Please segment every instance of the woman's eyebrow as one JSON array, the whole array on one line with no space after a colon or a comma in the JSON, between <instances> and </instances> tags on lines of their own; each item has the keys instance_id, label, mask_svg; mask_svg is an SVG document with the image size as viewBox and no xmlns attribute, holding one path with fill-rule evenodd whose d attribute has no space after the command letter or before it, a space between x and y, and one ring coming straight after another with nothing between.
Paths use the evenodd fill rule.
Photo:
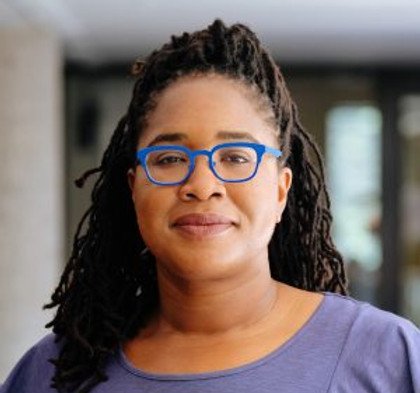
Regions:
<instances>
[{"instance_id":1,"label":"woman's eyebrow","mask_svg":"<svg viewBox=\"0 0 420 393\"><path fill-rule=\"evenodd\" d=\"M163 134L159 134L148 144L148 148L149 147L161 142L175 142L183 140L188 139L187 135L183 133L167 133Z\"/></svg>"},{"instance_id":2,"label":"woman's eyebrow","mask_svg":"<svg viewBox=\"0 0 420 393\"><path fill-rule=\"evenodd\" d=\"M255 143L261 143L254 136L247 132L237 131L219 131L216 136L220 139L235 140L239 139L243 140L247 140L251 141Z\"/></svg>"},{"instance_id":3,"label":"woman's eyebrow","mask_svg":"<svg viewBox=\"0 0 420 393\"><path fill-rule=\"evenodd\" d=\"M232 140L246 140L251 141L255 143L261 143L257 139L247 132L237 131L219 131L216 135L217 139ZM162 142L176 142L188 139L188 135L184 133L163 133L165 134L160 134L155 137L148 145L148 147L155 145Z\"/></svg>"}]
</instances>

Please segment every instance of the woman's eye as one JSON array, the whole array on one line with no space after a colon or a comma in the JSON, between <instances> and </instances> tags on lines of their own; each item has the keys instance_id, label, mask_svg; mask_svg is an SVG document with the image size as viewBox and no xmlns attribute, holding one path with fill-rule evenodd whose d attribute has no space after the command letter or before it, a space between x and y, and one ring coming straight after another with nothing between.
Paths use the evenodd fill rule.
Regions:
<instances>
[{"instance_id":1,"label":"woman's eye","mask_svg":"<svg viewBox=\"0 0 420 393\"><path fill-rule=\"evenodd\" d=\"M155 165L165 165L181 163L185 163L186 161L185 157L173 155L168 155L166 156L158 157L154 162Z\"/></svg>"},{"instance_id":2,"label":"woman's eye","mask_svg":"<svg viewBox=\"0 0 420 393\"><path fill-rule=\"evenodd\" d=\"M247 163L249 162L249 158L243 155L235 154L230 154L222 157L222 161L235 164Z\"/></svg>"}]
</instances>

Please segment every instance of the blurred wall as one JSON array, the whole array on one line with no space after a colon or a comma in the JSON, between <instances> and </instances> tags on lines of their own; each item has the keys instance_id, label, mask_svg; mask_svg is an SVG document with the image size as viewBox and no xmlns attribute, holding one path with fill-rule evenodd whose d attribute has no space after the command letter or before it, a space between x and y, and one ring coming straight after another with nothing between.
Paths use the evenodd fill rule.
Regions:
<instances>
[{"instance_id":1,"label":"blurred wall","mask_svg":"<svg viewBox=\"0 0 420 393\"><path fill-rule=\"evenodd\" d=\"M0 30L0 240L0 382L5 378L21 355L47 332L43 327L51 318L51 313L41 311L43 306L48 300L55 284L63 261L64 205L63 171L64 165L62 138L62 54L60 44L54 36L35 29Z\"/></svg>"}]
</instances>

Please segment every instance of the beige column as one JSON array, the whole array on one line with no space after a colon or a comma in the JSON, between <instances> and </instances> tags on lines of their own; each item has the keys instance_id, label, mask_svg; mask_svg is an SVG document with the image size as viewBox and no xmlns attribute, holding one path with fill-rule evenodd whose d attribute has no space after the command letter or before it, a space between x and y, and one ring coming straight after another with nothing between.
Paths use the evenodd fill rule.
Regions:
<instances>
[{"instance_id":1,"label":"beige column","mask_svg":"<svg viewBox=\"0 0 420 393\"><path fill-rule=\"evenodd\" d=\"M52 316L51 312L42 311L42 306L48 301L63 264L64 192L64 156L62 114L63 66L62 53L59 41L52 35L38 29L0 30L0 381L2 381L25 351L48 332L44 327Z\"/></svg>"}]
</instances>

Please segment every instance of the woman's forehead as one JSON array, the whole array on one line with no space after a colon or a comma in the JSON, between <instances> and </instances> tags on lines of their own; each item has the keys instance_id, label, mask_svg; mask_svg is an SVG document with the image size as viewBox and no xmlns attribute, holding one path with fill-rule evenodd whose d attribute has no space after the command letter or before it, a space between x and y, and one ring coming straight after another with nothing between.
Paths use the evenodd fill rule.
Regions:
<instances>
[{"instance_id":1,"label":"woman's forehead","mask_svg":"<svg viewBox=\"0 0 420 393\"><path fill-rule=\"evenodd\" d=\"M151 144L156 140L174 141L198 140L205 139L209 140L224 139L247 139L254 142L265 143L272 140L276 133L266 120L267 114L262 112L260 108L256 105L243 82L235 81L219 75L186 77L174 82L158 95L153 110L147 117L146 126L142 131L139 142L142 146Z\"/></svg>"}]
</instances>

